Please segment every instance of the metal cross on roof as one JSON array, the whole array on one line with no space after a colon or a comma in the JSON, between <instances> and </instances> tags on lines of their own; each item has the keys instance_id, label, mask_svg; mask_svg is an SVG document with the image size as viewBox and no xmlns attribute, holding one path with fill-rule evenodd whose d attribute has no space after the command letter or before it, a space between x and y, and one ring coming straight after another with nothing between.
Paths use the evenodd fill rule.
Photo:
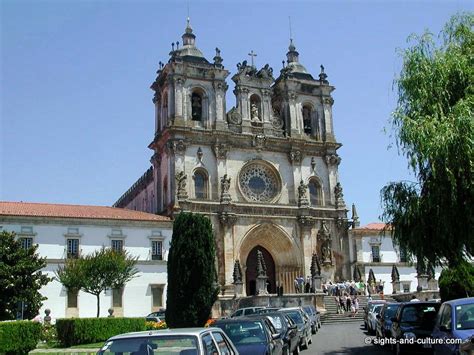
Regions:
<instances>
[{"instance_id":1,"label":"metal cross on roof","mask_svg":"<svg viewBox=\"0 0 474 355\"><path fill-rule=\"evenodd\" d=\"M254 66L254 57L258 55L252 50L248 55L251 57L251 65Z\"/></svg>"}]
</instances>

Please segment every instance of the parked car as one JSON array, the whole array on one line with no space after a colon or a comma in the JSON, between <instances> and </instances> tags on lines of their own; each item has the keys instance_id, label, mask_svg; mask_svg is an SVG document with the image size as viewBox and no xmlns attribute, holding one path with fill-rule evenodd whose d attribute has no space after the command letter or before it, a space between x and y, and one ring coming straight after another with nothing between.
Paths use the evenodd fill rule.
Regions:
<instances>
[{"instance_id":1,"label":"parked car","mask_svg":"<svg viewBox=\"0 0 474 355\"><path fill-rule=\"evenodd\" d=\"M236 317L245 316L257 313L260 310L264 309L264 307L245 307L247 308L242 308L238 309L233 313L232 313L230 317L232 318Z\"/></svg>"},{"instance_id":2,"label":"parked car","mask_svg":"<svg viewBox=\"0 0 474 355\"><path fill-rule=\"evenodd\" d=\"M367 306L363 308L364 310L364 329L368 329L368 325L367 322L368 318L368 314L376 304L384 304L387 302L384 300L371 300L373 301L368 301Z\"/></svg>"},{"instance_id":3,"label":"parked car","mask_svg":"<svg viewBox=\"0 0 474 355\"><path fill-rule=\"evenodd\" d=\"M448 301L443 303L438 313L432 335L434 339L461 339L463 342L474 336L474 297L470 297ZM433 346L434 354L459 354L460 350L460 344L449 344L446 341L442 344L434 344Z\"/></svg>"},{"instance_id":4,"label":"parked car","mask_svg":"<svg viewBox=\"0 0 474 355\"><path fill-rule=\"evenodd\" d=\"M302 307L305 312L307 313L310 318L312 322L312 334L315 334L321 326L320 315L315 306L311 305L307 305Z\"/></svg>"},{"instance_id":5,"label":"parked car","mask_svg":"<svg viewBox=\"0 0 474 355\"><path fill-rule=\"evenodd\" d=\"M260 317L240 317L218 320L212 325L223 330L233 343L241 355L281 355L283 350L283 340L268 318L262 316Z\"/></svg>"},{"instance_id":6,"label":"parked car","mask_svg":"<svg viewBox=\"0 0 474 355\"><path fill-rule=\"evenodd\" d=\"M277 311L281 308L277 307L264 307L255 311L256 314L263 314Z\"/></svg>"},{"instance_id":7,"label":"parked car","mask_svg":"<svg viewBox=\"0 0 474 355\"><path fill-rule=\"evenodd\" d=\"M218 328L179 328L162 330L128 333L115 336L108 339L97 354L112 354L151 355L155 353L177 354L184 355L204 355L208 354L235 355L239 354L233 343L222 330Z\"/></svg>"},{"instance_id":8,"label":"parked car","mask_svg":"<svg viewBox=\"0 0 474 355\"><path fill-rule=\"evenodd\" d=\"M372 307L371 311L368 312L367 321L367 329L369 334L375 334L376 332L377 321L377 317L380 313L384 305L385 304L376 304Z\"/></svg>"},{"instance_id":9,"label":"parked car","mask_svg":"<svg viewBox=\"0 0 474 355\"><path fill-rule=\"evenodd\" d=\"M300 341L300 349L307 349L312 342L311 335L311 322L309 318L303 310L299 307L294 307L290 308L283 308L278 311L282 312L288 315L296 324L300 333L302 334Z\"/></svg>"},{"instance_id":10,"label":"parked car","mask_svg":"<svg viewBox=\"0 0 474 355\"><path fill-rule=\"evenodd\" d=\"M391 333L391 337L397 340L404 339L423 339L430 338L434 327L437 313L440 308L441 304L436 302L407 302L401 304L396 314L392 319ZM411 351L415 350L429 353L432 352L432 345L429 343L419 344L415 342L414 344L401 344L397 342L394 349L397 355L409 350Z\"/></svg>"},{"instance_id":11,"label":"parked car","mask_svg":"<svg viewBox=\"0 0 474 355\"><path fill-rule=\"evenodd\" d=\"M146 321L160 322L160 321L165 319L165 310L161 310L159 311L153 312L147 315L146 317Z\"/></svg>"},{"instance_id":12,"label":"parked car","mask_svg":"<svg viewBox=\"0 0 474 355\"><path fill-rule=\"evenodd\" d=\"M390 338L391 336L390 328L392 323L391 318L395 316L397 311L401 304L402 303L388 303L384 304L380 313L377 317L376 336L380 338Z\"/></svg>"},{"instance_id":13,"label":"parked car","mask_svg":"<svg viewBox=\"0 0 474 355\"><path fill-rule=\"evenodd\" d=\"M295 322L286 314L282 312L273 311L268 313L251 315L250 317L265 317L269 319L276 330L280 334L283 341L283 354L291 354L295 355L299 354L299 346L301 335Z\"/></svg>"}]
</instances>

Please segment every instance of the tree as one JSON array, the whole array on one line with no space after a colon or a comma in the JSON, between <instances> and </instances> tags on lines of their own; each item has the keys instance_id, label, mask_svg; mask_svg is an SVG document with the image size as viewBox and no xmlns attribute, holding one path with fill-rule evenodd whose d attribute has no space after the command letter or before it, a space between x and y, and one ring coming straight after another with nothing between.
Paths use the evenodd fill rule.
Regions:
<instances>
[{"instance_id":1,"label":"tree","mask_svg":"<svg viewBox=\"0 0 474 355\"><path fill-rule=\"evenodd\" d=\"M97 302L97 318L100 314L100 294L108 288L120 288L124 287L126 283L136 276L138 271L135 267L138 258L133 258L127 251L117 252L110 248L103 248L92 253L76 259L66 259L64 266L60 266L57 271L56 275L60 282L69 290L81 290L96 296Z\"/></svg>"},{"instance_id":2,"label":"tree","mask_svg":"<svg viewBox=\"0 0 474 355\"><path fill-rule=\"evenodd\" d=\"M417 258L419 262L437 265L446 263L453 269L474 255L473 213L474 197L474 118L474 14L468 13L452 17L441 33L438 44L430 33L410 38L415 41L413 46L403 51L403 66L399 77L395 82L398 92L398 105L391 119L398 147L408 160L409 166L416 178L416 182L391 182L381 190L383 210L382 219L390 225L394 241Z\"/></svg>"},{"instance_id":3,"label":"tree","mask_svg":"<svg viewBox=\"0 0 474 355\"><path fill-rule=\"evenodd\" d=\"M173 231L168 260L168 281L166 315L166 323L170 328L183 327L202 327L208 319L213 305L217 298L219 288L216 282L217 276L215 262L215 243L211 223L209 219L201 215L181 212L176 218L173 225Z\"/></svg>"},{"instance_id":4,"label":"tree","mask_svg":"<svg viewBox=\"0 0 474 355\"><path fill-rule=\"evenodd\" d=\"M46 275L39 271L46 266L46 258L40 258L37 252L37 244L27 249L23 248L21 242L17 240L14 233L3 231L0 236L0 320L8 320L17 319L17 312L22 312L22 319L31 319L37 315L45 297L40 294L39 290L52 280Z\"/></svg>"}]
</instances>

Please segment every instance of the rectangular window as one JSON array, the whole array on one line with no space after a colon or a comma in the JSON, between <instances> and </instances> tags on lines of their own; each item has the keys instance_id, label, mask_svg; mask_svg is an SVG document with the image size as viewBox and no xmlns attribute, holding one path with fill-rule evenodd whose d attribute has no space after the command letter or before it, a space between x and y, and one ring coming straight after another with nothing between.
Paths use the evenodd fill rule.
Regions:
<instances>
[{"instance_id":1,"label":"rectangular window","mask_svg":"<svg viewBox=\"0 0 474 355\"><path fill-rule=\"evenodd\" d=\"M152 241L152 260L163 260L162 245L162 241Z\"/></svg>"},{"instance_id":2,"label":"rectangular window","mask_svg":"<svg viewBox=\"0 0 474 355\"><path fill-rule=\"evenodd\" d=\"M68 290L67 293L67 307L70 308L77 308L78 306L78 290Z\"/></svg>"},{"instance_id":3,"label":"rectangular window","mask_svg":"<svg viewBox=\"0 0 474 355\"><path fill-rule=\"evenodd\" d=\"M123 250L123 240L119 239L115 240L112 240L112 249L117 252L122 252Z\"/></svg>"},{"instance_id":4,"label":"rectangular window","mask_svg":"<svg viewBox=\"0 0 474 355\"><path fill-rule=\"evenodd\" d=\"M400 248L400 262L407 262L407 252L405 248Z\"/></svg>"},{"instance_id":5,"label":"rectangular window","mask_svg":"<svg viewBox=\"0 0 474 355\"><path fill-rule=\"evenodd\" d=\"M79 257L79 239L67 239L67 258L75 258Z\"/></svg>"},{"instance_id":6,"label":"rectangular window","mask_svg":"<svg viewBox=\"0 0 474 355\"><path fill-rule=\"evenodd\" d=\"M407 282L402 282L403 292L407 293L410 292L410 286L411 282L409 281Z\"/></svg>"},{"instance_id":7,"label":"rectangular window","mask_svg":"<svg viewBox=\"0 0 474 355\"><path fill-rule=\"evenodd\" d=\"M115 307L122 307L122 302L123 288L115 288L117 289L112 289L112 306Z\"/></svg>"},{"instance_id":8,"label":"rectangular window","mask_svg":"<svg viewBox=\"0 0 474 355\"><path fill-rule=\"evenodd\" d=\"M22 237L21 239L20 237L20 242L23 249L28 249L32 247L33 242L33 238L29 237Z\"/></svg>"},{"instance_id":9,"label":"rectangular window","mask_svg":"<svg viewBox=\"0 0 474 355\"><path fill-rule=\"evenodd\" d=\"M163 307L163 292L164 286L162 285L153 285L151 286L152 296L152 303L153 309L157 309L158 308Z\"/></svg>"},{"instance_id":10,"label":"rectangular window","mask_svg":"<svg viewBox=\"0 0 474 355\"><path fill-rule=\"evenodd\" d=\"M373 245L371 248L372 250L372 262L381 262L380 253L380 246L376 245L378 246Z\"/></svg>"}]
</instances>

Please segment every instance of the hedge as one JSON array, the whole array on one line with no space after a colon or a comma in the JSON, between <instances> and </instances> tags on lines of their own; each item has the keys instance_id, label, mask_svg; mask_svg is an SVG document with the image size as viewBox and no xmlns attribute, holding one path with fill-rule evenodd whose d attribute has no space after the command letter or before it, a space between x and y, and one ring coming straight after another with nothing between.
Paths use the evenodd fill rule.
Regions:
<instances>
[{"instance_id":1,"label":"hedge","mask_svg":"<svg viewBox=\"0 0 474 355\"><path fill-rule=\"evenodd\" d=\"M0 354L15 355L26 354L31 350L35 349L40 339L42 326L39 322L25 321L8 321L4 322L0 322Z\"/></svg>"},{"instance_id":2,"label":"hedge","mask_svg":"<svg viewBox=\"0 0 474 355\"><path fill-rule=\"evenodd\" d=\"M93 343L104 341L113 336L124 333L138 331L146 331L145 318L71 318L69 319L57 319L56 326L58 336L58 340L62 346L68 347L74 345Z\"/></svg>"}]
</instances>

